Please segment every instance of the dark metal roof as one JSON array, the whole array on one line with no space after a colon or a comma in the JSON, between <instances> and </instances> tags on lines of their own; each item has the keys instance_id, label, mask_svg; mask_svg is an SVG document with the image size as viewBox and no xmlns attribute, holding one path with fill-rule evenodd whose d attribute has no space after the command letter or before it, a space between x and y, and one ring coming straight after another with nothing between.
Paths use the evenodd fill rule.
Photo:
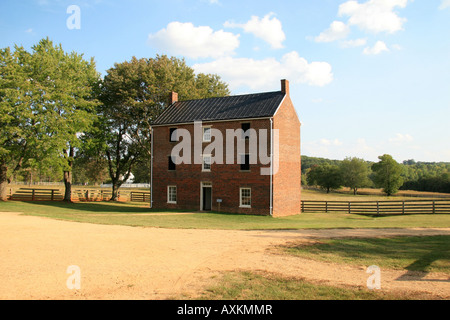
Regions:
<instances>
[{"instance_id":1,"label":"dark metal roof","mask_svg":"<svg viewBox=\"0 0 450 320\"><path fill-rule=\"evenodd\" d=\"M153 125L165 125L172 124L189 123L197 121L213 121L270 117L274 115L286 94L278 90L277 92L272 92L213 98L199 100L181 101L175 103L168 107L153 123Z\"/></svg>"}]
</instances>

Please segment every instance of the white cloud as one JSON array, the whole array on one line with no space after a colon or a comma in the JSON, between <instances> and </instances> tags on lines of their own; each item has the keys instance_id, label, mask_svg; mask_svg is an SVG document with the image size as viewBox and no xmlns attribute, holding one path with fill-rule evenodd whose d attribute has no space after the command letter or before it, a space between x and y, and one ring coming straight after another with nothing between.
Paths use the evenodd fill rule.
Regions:
<instances>
[{"instance_id":1,"label":"white cloud","mask_svg":"<svg viewBox=\"0 0 450 320\"><path fill-rule=\"evenodd\" d=\"M377 41L375 45L372 47L366 47L363 51L364 54L369 55L377 55L385 51L389 51L388 47L386 45L383 41Z\"/></svg>"},{"instance_id":2,"label":"white cloud","mask_svg":"<svg viewBox=\"0 0 450 320\"><path fill-rule=\"evenodd\" d=\"M405 8L407 4L408 0L370 0L365 3L361 4L356 1L352 0L339 5L338 16L349 16L348 23L350 25L357 25L360 29L376 33L383 32L394 33L403 29L403 25L406 21L406 19L398 16L398 14L393 10L398 7L401 8Z\"/></svg>"},{"instance_id":3,"label":"white cloud","mask_svg":"<svg viewBox=\"0 0 450 320\"><path fill-rule=\"evenodd\" d=\"M443 10L450 7L450 0L441 0L441 3L439 7L440 10Z\"/></svg>"},{"instance_id":4,"label":"white cloud","mask_svg":"<svg viewBox=\"0 0 450 320\"><path fill-rule=\"evenodd\" d=\"M331 42L342 39L346 38L350 31L350 28L344 23L340 21L333 21L328 29L323 32L318 36L315 39L316 42Z\"/></svg>"},{"instance_id":5,"label":"white cloud","mask_svg":"<svg viewBox=\"0 0 450 320\"><path fill-rule=\"evenodd\" d=\"M273 17L274 13L270 13L265 16L262 19L256 16L252 16L250 20L244 24L240 24L229 21L225 22L224 27L233 28L242 28L245 32L250 33L259 38L265 41L270 44L273 48L278 49L283 47L282 43L286 38L285 34L282 28L282 24L277 18Z\"/></svg>"},{"instance_id":6,"label":"white cloud","mask_svg":"<svg viewBox=\"0 0 450 320\"><path fill-rule=\"evenodd\" d=\"M358 47L363 46L367 44L367 39L365 38L359 38L359 39L343 41L341 43L341 47L345 48Z\"/></svg>"},{"instance_id":7,"label":"white cloud","mask_svg":"<svg viewBox=\"0 0 450 320\"><path fill-rule=\"evenodd\" d=\"M332 68L330 64L326 62L309 62L300 56L294 51L284 55L280 61L273 58L269 58L261 60L256 60L248 58L238 58L226 57L207 63L197 64L193 66L194 70L199 73L213 73L220 74L223 80L227 82L232 90L245 85L253 90L263 90L272 88L282 79L288 79L293 83L298 83L307 84L313 86L324 86L330 83L333 79Z\"/></svg>"},{"instance_id":8,"label":"white cloud","mask_svg":"<svg viewBox=\"0 0 450 320\"><path fill-rule=\"evenodd\" d=\"M328 139L323 138L319 141L321 145L328 146L342 146L343 144L340 140L336 139L332 140L328 140Z\"/></svg>"},{"instance_id":9,"label":"white cloud","mask_svg":"<svg viewBox=\"0 0 450 320\"><path fill-rule=\"evenodd\" d=\"M395 137L389 139L389 142L394 143L402 143L411 142L414 140L412 136L409 134L403 134L397 133Z\"/></svg>"},{"instance_id":10,"label":"white cloud","mask_svg":"<svg viewBox=\"0 0 450 320\"><path fill-rule=\"evenodd\" d=\"M205 58L209 57L216 58L228 55L233 54L235 49L239 47L239 36L222 30L215 31L208 26L203 26L195 27L192 23L170 22L167 27L154 34L150 34L148 38L149 44L161 50L174 55L182 55L191 58Z\"/></svg>"}]
</instances>

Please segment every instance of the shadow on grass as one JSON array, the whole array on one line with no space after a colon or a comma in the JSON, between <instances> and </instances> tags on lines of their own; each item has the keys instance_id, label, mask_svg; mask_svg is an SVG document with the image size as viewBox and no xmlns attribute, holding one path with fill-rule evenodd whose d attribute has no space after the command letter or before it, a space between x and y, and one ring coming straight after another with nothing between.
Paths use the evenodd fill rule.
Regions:
<instances>
[{"instance_id":1,"label":"shadow on grass","mask_svg":"<svg viewBox=\"0 0 450 320\"><path fill-rule=\"evenodd\" d=\"M45 201L41 202L27 202L35 205L46 206L54 208L66 209L73 210L90 212L101 213L142 213L165 212L161 210L150 209L150 206L146 207L142 207L137 204L130 205L129 203L117 202L85 202L69 203L60 201L56 201L50 202ZM146 204L142 203L143 206Z\"/></svg>"}]
</instances>

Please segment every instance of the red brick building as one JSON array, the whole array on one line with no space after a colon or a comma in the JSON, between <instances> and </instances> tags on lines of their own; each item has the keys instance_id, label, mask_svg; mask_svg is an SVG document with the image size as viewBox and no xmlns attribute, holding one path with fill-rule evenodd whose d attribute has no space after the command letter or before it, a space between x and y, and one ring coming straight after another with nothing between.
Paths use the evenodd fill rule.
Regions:
<instances>
[{"instance_id":1,"label":"red brick building","mask_svg":"<svg viewBox=\"0 0 450 320\"><path fill-rule=\"evenodd\" d=\"M152 209L182 209L200 211L216 211L246 214L271 215L275 217L300 214L301 178L300 123L289 94L289 81L281 80L281 91L187 101L177 101L177 93L172 93L172 103L152 125L153 136L152 181Z\"/></svg>"}]
</instances>

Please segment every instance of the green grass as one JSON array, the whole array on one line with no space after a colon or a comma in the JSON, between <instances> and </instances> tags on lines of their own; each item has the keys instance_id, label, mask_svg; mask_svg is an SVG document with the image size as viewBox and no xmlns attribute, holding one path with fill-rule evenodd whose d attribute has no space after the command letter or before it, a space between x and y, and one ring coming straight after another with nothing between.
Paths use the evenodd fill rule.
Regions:
<instances>
[{"instance_id":1,"label":"green grass","mask_svg":"<svg viewBox=\"0 0 450 320\"><path fill-rule=\"evenodd\" d=\"M363 266L376 265L381 268L428 272L442 272L450 275L450 236L429 236L425 237L409 237L377 238L363 239L359 238L343 239L329 239L317 241L316 243L291 246L285 250L292 254L317 260Z\"/></svg>"},{"instance_id":2,"label":"green grass","mask_svg":"<svg viewBox=\"0 0 450 320\"><path fill-rule=\"evenodd\" d=\"M423 294L389 293L377 290L370 290L366 288L338 287L316 284L301 279L287 278L271 274L263 274L244 271L242 272L229 272L224 274L220 279L216 279L216 283L205 289L201 295L192 299L223 300L403 300L432 299L432 296Z\"/></svg>"},{"instance_id":3,"label":"green grass","mask_svg":"<svg viewBox=\"0 0 450 320\"><path fill-rule=\"evenodd\" d=\"M62 202L23 202L12 201L0 203L0 211L21 212L27 215L42 216L56 219L99 224L147 227L202 229L266 230L271 229L295 229L358 228L394 228L427 227L439 228L450 227L450 215L435 215L373 216L365 216L341 213L304 213L300 215L280 218L275 218L264 216L253 216L218 213L195 213L187 215L173 215L174 211L168 212L152 210L140 203L122 203L104 202L74 203L70 204Z\"/></svg>"}]
</instances>

